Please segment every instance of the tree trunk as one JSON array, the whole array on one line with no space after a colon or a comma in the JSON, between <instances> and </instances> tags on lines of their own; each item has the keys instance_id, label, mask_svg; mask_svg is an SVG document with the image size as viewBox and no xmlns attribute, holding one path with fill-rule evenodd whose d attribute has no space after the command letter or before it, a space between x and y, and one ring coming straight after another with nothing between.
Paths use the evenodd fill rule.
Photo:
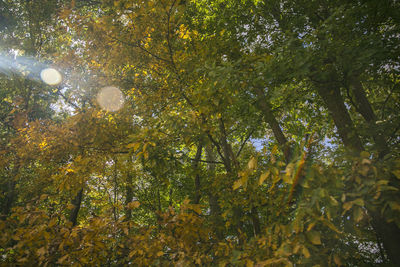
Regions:
<instances>
[{"instance_id":1,"label":"tree trunk","mask_svg":"<svg viewBox=\"0 0 400 267\"><path fill-rule=\"evenodd\" d=\"M127 174L126 189L125 208L125 220L128 221L131 219L132 213L131 209L126 206L133 200L133 193L132 178L132 174L130 173Z\"/></svg>"},{"instance_id":2,"label":"tree trunk","mask_svg":"<svg viewBox=\"0 0 400 267\"><path fill-rule=\"evenodd\" d=\"M255 91L257 95L257 101L258 105L262 112L266 123L269 125L272 130L275 137L282 151L283 151L286 163L290 162L291 153L291 149L286 137L285 136L278 122L273 114L272 109L270 104L267 100L264 92L263 89L259 88L255 88Z\"/></svg>"},{"instance_id":3,"label":"tree trunk","mask_svg":"<svg viewBox=\"0 0 400 267\"><path fill-rule=\"evenodd\" d=\"M256 236L260 234L261 230L260 222L258 212L256 207L252 207L250 213L252 219L253 229L254 235Z\"/></svg>"},{"instance_id":4,"label":"tree trunk","mask_svg":"<svg viewBox=\"0 0 400 267\"><path fill-rule=\"evenodd\" d=\"M329 111L332 117L337 128L338 133L344 145L348 148L354 152L358 153L364 150L360 139L356 132L353 122L349 114L345 105L342 97L340 93L340 88L317 85L317 90Z\"/></svg>"},{"instance_id":5,"label":"tree trunk","mask_svg":"<svg viewBox=\"0 0 400 267\"><path fill-rule=\"evenodd\" d=\"M346 147L359 154L363 149L361 141L356 133L353 122L350 117L342 99L339 88L327 88L317 87L318 92L320 95L332 116L342 141ZM384 217L378 212L373 211L369 209L375 229L381 239L386 252L389 258L395 266L400 266L400 253L398 253L400 246L400 230L394 222L387 222ZM373 121L375 117L371 107L365 106L367 107L362 107L362 112L366 118L364 119ZM362 99L357 101L363 102L367 101L366 96L362 101L363 95L358 91L357 95Z\"/></svg>"},{"instance_id":6,"label":"tree trunk","mask_svg":"<svg viewBox=\"0 0 400 267\"><path fill-rule=\"evenodd\" d=\"M372 219L372 224L375 230L382 242L384 248L390 261L395 265L392 266L400 266L400 230L398 226L393 222L387 222L380 213L379 211L368 211L371 215Z\"/></svg>"},{"instance_id":7,"label":"tree trunk","mask_svg":"<svg viewBox=\"0 0 400 267\"><path fill-rule=\"evenodd\" d=\"M210 212L210 221L211 221L216 235L219 240L223 239L224 236L223 231L223 227L221 227L221 223L223 223L223 220L221 216L221 209L218 202L218 195L213 192L212 191L212 185L211 188L208 192L208 196ZM206 147L206 158L209 162L207 167L210 174L211 179L209 180L209 184L210 184L214 181L212 181L215 176L215 164L210 162L214 162L215 158L214 153L210 145L209 145L207 146Z\"/></svg>"},{"instance_id":8,"label":"tree trunk","mask_svg":"<svg viewBox=\"0 0 400 267\"><path fill-rule=\"evenodd\" d=\"M7 182L7 188L5 194L5 201L1 211L1 219L5 220L8 216L10 213L16 197L16 192L15 188L16 184L16 178L18 173L20 169L20 166L18 162L14 167L8 181Z\"/></svg>"},{"instance_id":9,"label":"tree trunk","mask_svg":"<svg viewBox=\"0 0 400 267\"><path fill-rule=\"evenodd\" d=\"M362 115L369 125L371 135L375 142L379 155L381 158L389 152L388 146L384 137L376 128L376 124L377 118L367 97L364 89L361 82L358 78L353 78L351 85L353 97L352 101L355 105L356 110Z\"/></svg>"},{"instance_id":10,"label":"tree trunk","mask_svg":"<svg viewBox=\"0 0 400 267\"><path fill-rule=\"evenodd\" d=\"M10 213L15 197L15 188L16 182L14 181L14 177L10 177L12 178L7 182L7 190L5 193L5 200L2 210L1 218L5 220L8 216Z\"/></svg>"},{"instance_id":11,"label":"tree trunk","mask_svg":"<svg viewBox=\"0 0 400 267\"><path fill-rule=\"evenodd\" d=\"M199 165L199 161L201 158L203 147L201 141L200 141L198 146L197 149L193 164L193 169L195 172L195 178L194 182L195 188L195 194L193 203L195 204L199 204L200 203L201 195L201 179L198 166Z\"/></svg>"},{"instance_id":12,"label":"tree trunk","mask_svg":"<svg viewBox=\"0 0 400 267\"><path fill-rule=\"evenodd\" d=\"M80 189L75 197L71 202L72 205L74 205L74 207L70 214L69 219L73 226L76 226L77 222L78 215L81 205L81 203L83 195L83 189L84 188Z\"/></svg>"}]
</instances>

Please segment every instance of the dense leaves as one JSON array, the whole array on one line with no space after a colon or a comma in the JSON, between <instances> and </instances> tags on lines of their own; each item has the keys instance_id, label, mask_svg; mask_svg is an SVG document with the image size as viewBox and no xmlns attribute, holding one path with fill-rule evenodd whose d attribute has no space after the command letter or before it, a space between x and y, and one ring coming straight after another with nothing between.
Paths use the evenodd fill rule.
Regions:
<instances>
[{"instance_id":1,"label":"dense leaves","mask_svg":"<svg viewBox=\"0 0 400 267\"><path fill-rule=\"evenodd\" d=\"M207 0L113 1L5 1L0 1L0 34L2 38L0 60L0 192L0 266L374 266L395 266L400 264L400 249L399 68L399 3L395 1L273 1L211 1ZM48 83L42 72L51 67L62 75L62 83Z\"/></svg>"}]
</instances>

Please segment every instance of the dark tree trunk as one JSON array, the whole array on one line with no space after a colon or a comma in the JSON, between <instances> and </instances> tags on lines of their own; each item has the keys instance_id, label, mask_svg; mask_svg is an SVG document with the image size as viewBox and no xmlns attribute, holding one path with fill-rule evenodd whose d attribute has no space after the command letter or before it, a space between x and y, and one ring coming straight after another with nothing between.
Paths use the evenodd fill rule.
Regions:
<instances>
[{"instance_id":1,"label":"dark tree trunk","mask_svg":"<svg viewBox=\"0 0 400 267\"><path fill-rule=\"evenodd\" d=\"M392 266L400 266L400 230L398 226L393 222L387 222L380 213L379 211L372 211L374 212L369 211L371 215L372 219L372 224L381 241L389 259L394 265Z\"/></svg>"},{"instance_id":2,"label":"dark tree trunk","mask_svg":"<svg viewBox=\"0 0 400 267\"><path fill-rule=\"evenodd\" d=\"M213 192L212 191L212 186L208 191L208 196L210 212L210 221L212 222L215 234L219 240L223 239L224 235L223 232L223 228L220 223L223 223L223 219L221 216L221 210L218 201L218 195ZM206 146L206 159L211 163L208 163L208 170L210 174L211 180L210 178L209 183L210 184L214 181L212 181L215 176L215 164L210 162L215 162L215 158L214 153L211 147L212 146Z\"/></svg>"},{"instance_id":3,"label":"dark tree trunk","mask_svg":"<svg viewBox=\"0 0 400 267\"><path fill-rule=\"evenodd\" d=\"M363 117L369 125L371 135L375 142L378 151L381 158L389 152L389 148L388 147L385 139L383 135L376 128L376 124L377 118L367 97L364 89L359 79L355 77L351 83L352 93L353 94L352 101L354 104L356 109Z\"/></svg>"},{"instance_id":4,"label":"dark tree trunk","mask_svg":"<svg viewBox=\"0 0 400 267\"><path fill-rule=\"evenodd\" d=\"M2 209L2 219L6 219L10 213L15 197L15 188L16 182L15 182L13 177L10 178L12 179L7 182L7 187L5 195L5 200L4 205Z\"/></svg>"},{"instance_id":5,"label":"dark tree trunk","mask_svg":"<svg viewBox=\"0 0 400 267\"><path fill-rule=\"evenodd\" d=\"M252 207L250 213L252 220L254 235L256 236L260 234L261 230L260 222L258 212L256 207Z\"/></svg>"},{"instance_id":6,"label":"dark tree trunk","mask_svg":"<svg viewBox=\"0 0 400 267\"><path fill-rule=\"evenodd\" d=\"M201 141L200 142L197 148L196 154L194 159L193 168L194 172L195 170L195 178L194 182L195 188L195 194L193 203L195 204L199 204L200 203L201 195L201 177L199 171L198 165L201 158L203 147Z\"/></svg>"},{"instance_id":7,"label":"dark tree trunk","mask_svg":"<svg viewBox=\"0 0 400 267\"><path fill-rule=\"evenodd\" d=\"M352 120L349 114L345 105L342 97L339 88L320 85L317 85L317 90L329 111L332 117L337 128L338 133L344 145L348 148L354 152L358 153L364 150L360 139L356 131Z\"/></svg>"},{"instance_id":8,"label":"dark tree trunk","mask_svg":"<svg viewBox=\"0 0 400 267\"><path fill-rule=\"evenodd\" d=\"M255 91L257 95L257 101L258 105L262 112L266 123L268 123L268 124L272 130L275 137L280 147L284 154L285 160L287 163L290 161L291 153L291 149L286 137L285 136L281 128L272 111L271 105L270 104L267 100L264 91L260 88L255 88Z\"/></svg>"},{"instance_id":9,"label":"dark tree trunk","mask_svg":"<svg viewBox=\"0 0 400 267\"><path fill-rule=\"evenodd\" d=\"M1 219L5 220L9 215L10 213L16 197L16 189L15 191L17 173L19 172L20 168L20 166L18 162L14 167L14 168L11 175L10 176L9 181L7 181L7 186L5 194L5 201L1 211Z\"/></svg>"},{"instance_id":10,"label":"dark tree trunk","mask_svg":"<svg viewBox=\"0 0 400 267\"><path fill-rule=\"evenodd\" d=\"M80 189L75 197L71 202L72 205L74 205L74 207L70 214L69 219L73 226L76 226L77 222L78 215L81 205L83 194L83 189L84 188Z\"/></svg>"},{"instance_id":11,"label":"dark tree trunk","mask_svg":"<svg viewBox=\"0 0 400 267\"><path fill-rule=\"evenodd\" d=\"M133 191L132 178L132 174L130 173L127 174L126 189L125 208L125 220L128 221L131 219L131 213L132 215L131 209L126 206L133 200Z\"/></svg>"},{"instance_id":12,"label":"dark tree trunk","mask_svg":"<svg viewBox=\"0 0 400 267\"><path fill-rule=\"evenodd\" d=\"M356 133L355 128L342 99L339 88L327 88L319 87L317 88L319 95L320 95L332 116L339 134L345 146L357 154L364 150L361 141ZM370 209L369 209L375 230L381 239L386 252L390 260L396 266L400 266L400 253L398 253L400 246L400 230L395 223L386 221L384 217L380 212L376 212ZM362 116L367 120L373 121L376 117L366 98L365 93L359 91L361 88L356 89L358 98L357 102L362 103L367 106L361 107L360 108Z\"/></svg>"}]
</instances>

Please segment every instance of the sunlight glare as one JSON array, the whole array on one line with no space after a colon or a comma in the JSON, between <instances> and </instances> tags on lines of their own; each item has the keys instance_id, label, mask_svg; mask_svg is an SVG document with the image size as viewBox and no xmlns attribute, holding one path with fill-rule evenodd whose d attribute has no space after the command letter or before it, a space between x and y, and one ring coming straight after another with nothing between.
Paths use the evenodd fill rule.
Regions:
<instances>
[{"instance_id":1,"label":"sunlight glare","mask_svg":"<svg viewBox=\"0 0 400 267\"><path fill-rule=\"evenodd\" d=\"M118 88L111 86L107 87L105 87L101 89L97 96L97 101L102 108L107 111L113 111L111 112L117 111L122 108L122 107L124 103L124 97L122 93Z\"/></svg>"},{"instance_id":2,"label":"sunlight glare","mask_svg":"<svg viewBox=\"0 0 400 267\"><path fill-rule=\"evenodd\" d=\"M40 74L41 79L47 84L50 85L55 85L59 84L62 80L62 77L60 73L55 69L51 68L45 68L47 69L43 69Z\"/></svg>"}]
</instances>

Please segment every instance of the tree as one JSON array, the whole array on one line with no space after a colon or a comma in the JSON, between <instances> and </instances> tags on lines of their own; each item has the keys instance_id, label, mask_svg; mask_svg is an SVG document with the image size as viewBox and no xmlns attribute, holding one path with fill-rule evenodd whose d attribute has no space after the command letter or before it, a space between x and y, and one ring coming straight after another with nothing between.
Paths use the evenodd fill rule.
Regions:
<instances>
[{"instance_id":1,"label":"tree","mask_svg":"<svg viewBox=\"0 0 400 267\"><path fill-rule=\"evenodd\" d=\"M2 115L2 184L6 185L2 211L0 252L3 265L136 265L275 266L312 265L347 266L397 264L399 213L398 109L397 32L396 1L386 1L378 7L371 1L348 2L344 1L176 1L121 1L72 1L4 2L14 8L1 9L1 18L8 23L0 29L3 36L18 41L5 49L9 55L17 51L35 56L30 62L43 66L42 58L53 58L53 67L64 73L61 85L44 85L18 73L1 79ZM20 27L14 13L21 10L28 14L22 25L28 25L31 30ZM32 7L41 11L31 14Z\"/></svg>"}]
</instances>

